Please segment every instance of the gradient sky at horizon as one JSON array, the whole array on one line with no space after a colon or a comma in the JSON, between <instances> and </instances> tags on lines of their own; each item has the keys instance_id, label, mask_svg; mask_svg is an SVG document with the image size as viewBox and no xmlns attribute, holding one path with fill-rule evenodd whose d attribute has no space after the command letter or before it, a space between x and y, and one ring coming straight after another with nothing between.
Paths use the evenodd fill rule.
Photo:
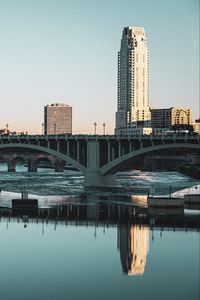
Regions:
<instances>
[{"instance_id":1,"label":"gradient sky at horizon","mask_svg":"<svg viewBox=\"0 0 200 300\"><path fill-rule=\"evenodd\" d=\"M5 128L5 124L9 124L10 130L25 131L32 133L41 133L44 105L57 102L65 102L73 106L73 133L94 133L94 121L97 121L97 133L102 133L103 128L102 123L106 122L106 131L112 134L114 127L117 102L117 53L120 48L120 43L123 27L128 26L143 26L146 32L150 54L150 106L156 108L167 108L172 106L183 107L192 107L194 119L199 117L199 0L191 0L95 0L0 0L0 124L0 128Z\"/></svg>"}]
</instances>

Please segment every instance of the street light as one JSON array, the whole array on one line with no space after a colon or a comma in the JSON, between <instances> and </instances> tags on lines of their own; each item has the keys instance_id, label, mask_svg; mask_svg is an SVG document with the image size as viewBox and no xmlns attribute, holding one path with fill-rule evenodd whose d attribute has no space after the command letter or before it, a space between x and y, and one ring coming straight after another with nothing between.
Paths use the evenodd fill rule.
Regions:
<instances>
[{"instance_id":1,"label":"street light","mask_svg":"<svg viewBox=\"0 0 200 300\"><path fill-rule=\"evenodd\" d=\"M44 135L44 123L42 123L42 135Z\"/></svg>"},{"instance_id":2,"label":"street light","mask_svg":"<svg viewBox=\"0 0 200 300\"><path fill-rule=\"evenodd\" d=\"M96 136L96 130L97 124L98 123L94 122L94 132Z\"/></svg>"},{"instance_id":3,"label":"street light","mask_svg":"<svg viewBox=\"0 0 200 300\"><path fill-rule=\"evenodd\" d=\"M104 122L103 124L103 135L105 135L105 128L106 124Z\"/></svg>"},{"instance_id":4,"label":"street light","mask_svg":"<svg viewBox=\"0 0 200 300\"><path fill-rule=\"evenodd\" d=\"M6 128L7 134L9 133L9 129L7 128L9 128L9 124L6 124Z\"/></svg>"}]
</instances>

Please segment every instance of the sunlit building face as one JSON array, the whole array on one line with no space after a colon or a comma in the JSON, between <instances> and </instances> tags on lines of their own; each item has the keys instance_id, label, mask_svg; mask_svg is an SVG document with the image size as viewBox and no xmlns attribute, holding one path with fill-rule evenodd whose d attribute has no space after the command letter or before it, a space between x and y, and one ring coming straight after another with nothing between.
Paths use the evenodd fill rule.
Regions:
<instances>
[{"instance_id":1,"label":"sunlit building face","mask_svg":"<svg viewBox=\"0 0 200 300\"><path fill-rule=\"evenodd\" d=\"M149 51L147 45L147 40L144 28L142 27L125 27L123 30L120 50L118 54L118 98L116 118L116 134L121 133L122 134L130 132L132 127L133 128L139 124L137 123L142 123L146 126L150 125L149 90Z\"/></svg>"}]
</instances>

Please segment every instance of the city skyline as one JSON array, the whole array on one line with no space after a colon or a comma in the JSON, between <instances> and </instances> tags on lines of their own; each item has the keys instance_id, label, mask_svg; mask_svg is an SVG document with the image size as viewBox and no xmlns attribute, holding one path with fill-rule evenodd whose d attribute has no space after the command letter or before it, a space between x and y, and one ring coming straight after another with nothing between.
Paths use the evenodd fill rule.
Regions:
<instances>
[{"instance_id":1,"label":"city skyline","mask_svg":"<svg viewBox=\"0 0 200 300\"><path fill-rule=\"evenodd\" d=\"M197 119L199 115L199 85L198 62L199 43L198 39L199 7L198 1L168 1L155 1L127 1L122 3L118 1L101 2L93 1L67 3L63 1L46 1L30 3L19 1L0 2L0 25L4 29L1 35L1 47L2 51L0 76L1 84L0 102L2 108L0 112L0 129L8 123L11 130L24 131L31 133L41 133L43 118L43 106L52 102L65 102L73 107L73 133L93 133L95 120L97 123L97 133L103 133L103 123L106 123L106 133L113 133L115 125L115 114L117 105L117 54L119 47L122 29L126 26L141 26L145 28L151 53L150 94L150 106L154 108L181 107L191 107L193 111L193 119ZM156 15L153 9L156 5Z\"/></svg>"}]
</instances>

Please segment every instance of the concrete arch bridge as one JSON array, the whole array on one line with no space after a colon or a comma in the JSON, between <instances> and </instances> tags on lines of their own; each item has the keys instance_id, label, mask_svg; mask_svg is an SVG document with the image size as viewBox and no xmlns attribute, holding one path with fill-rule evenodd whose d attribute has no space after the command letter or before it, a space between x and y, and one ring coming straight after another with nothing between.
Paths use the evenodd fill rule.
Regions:
<instances>
[{"instance_id":1,"label":"concrete arch bridge","mask_svg":"<svg viewBox=\"0 0 200 300\"><path fill-rule=\"evenodd\" d=\"M113 186L116 184L115 177L115 173L127 166L133 161L152 153L167 151L176 153L177 149L182 149L186 153L191 149L195 152L197 156L200 156L200 135L182 135L177 134L166 136L119 136L105 135L101 136L95 135L74 135L70 136L64 135L42 136L44 135L6 136L0 136L0 160L6 161L8 165L8 171L15 171L16 162L20 160L24 161L27 165L29 171L36 171L39 163L43 159L49 160L54 167L56 171L62 171L66 162L70 164L82 172L85 177L85 186Z\"/></svg>"},{"instance_id":2,"label":"concrete arch bridge","mask_svg":"<svg viewBox=\"0 0 200 300\"><path fill-rule=\"evenodd\" d=\"M27 167L28 172L37 172L38 167L52 167L56 172L60 172L64 171L65 161L59 159L55 156L51 154L32 149L28 149L23 147L9 148L4 148L3 146L2 150L0 147L0 162L3 163L7 164L7 168L8 172L15 172L17 167L17 164L20 163Z\"/></svg>"}]
</instances>

